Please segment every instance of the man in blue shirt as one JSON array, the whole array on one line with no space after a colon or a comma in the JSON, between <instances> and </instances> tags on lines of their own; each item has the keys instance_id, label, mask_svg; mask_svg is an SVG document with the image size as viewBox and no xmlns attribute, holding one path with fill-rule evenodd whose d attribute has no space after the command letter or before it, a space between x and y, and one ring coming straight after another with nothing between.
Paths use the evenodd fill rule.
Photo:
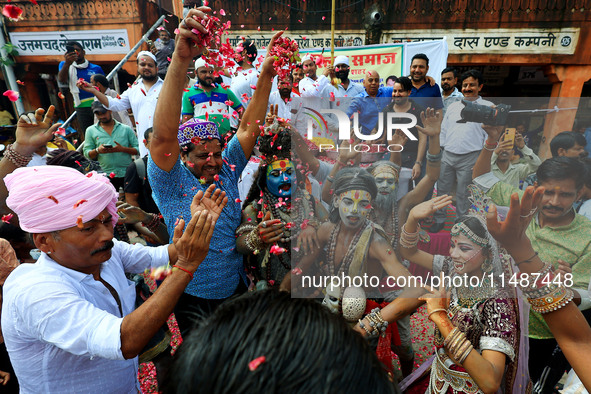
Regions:
<instances>
[{"instance_id":1,"label":"man in blue shirt","mask_svg":"<svg viewBox=\"0 0 591 394\"><path fill-rule=\"evenodd\" d=\"M352 101L346 113L349 118L356 112L359 114L359 125L361 129L361 133L368 136L378 125L378 118L381 114L382 110L391 102L393 87L380 87L380 77L377 71L371 70L366 73L363 84L365 91L359 94L356 99Z\"/></svg>"},{"instance_id":2,"label":"man in blue shirt","mask_svg":"<svg viewBox=\"0 0 591 394\"><path fill-rule=\"evenodd\" d=\"M63 85L68 85L71 94L74 100L74 107L76 111L79 125L78 129L80 137L80 141L84 141L84 133L88 127L92 126L94 122L94 117L91 106L94 99L94 95L78 88L75 83L81 78L90 84L92 75L99 74L105 75L101 67L95 64L90 63L85 58L85 52L81 44L75 41L71 41L66 44L66 48L73 49L64 55L65 61L59 62L58 82Z\"/></svg>"},{"instance_id":3,"label":"man in blue shirt","mask_svg":"<svg viewBox=\"0 0 591 394\"><path fill-rule=\"evenodd\" d=\"M427 75L429 68L429 58L424 54L421 53L414 55L411 61L410 74L413 86L410 97L415 98L421 97L422 99L416 101L425 108L429 107L438 110L443 109L443 103L441 97L440 87L436 84L431 85L427 80Z\"/></svg>"},{"instance_id":4,"label":"man in blue shirt","mask_svg":"<svg viewBox=\"0 0 591 394\"><path fill-rule=\"evenodd\" d=\"M237 252L235 231L241 222L241 207L238 188L238 180L250 157L260 132L259 126L264 123L268 100L274 75L273 57L267 57L263 63L259 80L251 102L244 114L238 130L223 152L216 123L193 118L179 129L178 123L181 113L181 105L187 70L193 58L201 53L203 48L195 43L201 40L198 34L193 33L194 29L204 32L204 28L193 16L204 17L206 8L190 9L188 15L179 26L180 32L177 36L176 46L158 102L154 117L152 142L148 162L148 175L156 202L172 237L175 222L180 218L191 218L190 205L195 194L213 184L226 192L228 203L218 218L207 256L198 269L175 308L175 313L182 335L186 334L192 327L195 316L207 316L226 299L235 294L246 291L243 256ZM275 41L283 32L277 32L267 48L270 53Z\"/></svg>"}]
</instances>

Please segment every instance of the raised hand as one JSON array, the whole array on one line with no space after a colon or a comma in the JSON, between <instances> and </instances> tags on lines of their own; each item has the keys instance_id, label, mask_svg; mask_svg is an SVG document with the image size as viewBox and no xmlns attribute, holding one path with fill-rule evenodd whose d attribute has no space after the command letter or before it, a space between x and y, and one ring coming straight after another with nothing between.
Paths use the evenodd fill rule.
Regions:
<instances>
[{"instance_id":1,"label":"raised hand","mask_svg":"<svg viewBox=\"0 0 591 394\"><path fill-rule=\"evenodd\" d=\"M258 234L261 241L266 244L272 244L281 240L282 237L284 237L283 228L284 226L280 219L271 219L271 213L267 212L264 217L262 221L258 225Z\"/></svg>"},{"instance_id":2,"label":"raised hand","mask_svg":"<svg viewBox=\"0 0 591 394\"><path fill-rule=\"evenodd\" d=\"M278 114L278 104L273 104L275 105L270 105L269 110L265 119L265 126L267 127L272 125Z\"/></svg>"},{"instance_id":3,"label":"raised hand","mask_svg":"<svg viewBox=\"0 0 591 394\"><path fill-rule=\"evenodd\" d=\"M361 152L358 152L353 149L349 150L348 148L353 144L359 142L355 139L353 139L352 142L348 140L343 140L340 146L339 153L339 160L343 163L348 164L348 162L353 161L353 164L356 165L360 162L361 156Z\"/></svg>"},{"instance_id":4,"label":"raised hand","mask_svg":"<svg viewBox=\"0 0 591 394\"><path fill-rule=\"evenodd\" d=\"M200 35L195 33L194 31L206 34L208 32L205 28L199 21L200 19L206 21L208 17L207 13L211 12L211 8L203 6L198 8L189 10L189 12L179 25L179 32L176 38L174 54L183 58L187 58L191 59L198 55L200 55L204 49Z\"/></svg>"},{"instance_id":5,"label":"raised hand","mask_svg":"<svg viewBox=\"0 0 591 394\"><path fill-rule=\"evenodd\" d=\"M524 148L526 144L522 134L520 133L516 133L515 136L515 146L520 150Z\"/></svg>"},{"instance_id":6,"label":"raised hand","mask_svg":"<svg viewBox=\"0 0 591 394\"><path fill-rule=\"evenodd\" d=\"M209 251L209 245L215 225L212 216L208 211L203 210L196 213L191 219L183 232L185 222L181 219L174 230L173 243L178 254L178 259L176 264L193 272L194 272L205 258Z\"/></svg>"},{"instance_id":7,"label":"raised hand","mask_svg":"<svg viewBox=\"0 0 591 394\"><path fill-rule=\"evenodd\" d=\"M389 144L396 145L404 146L408 140L408 138L400 129L396 129L394 133L393 132L392 137L389 141L388 140Z\"/></svg>"},{"instance_id":8,"label":"raised hand","mask_svg":"<svg viewBox=\"0 0 591 394\"><path fill-rule=\"evenodd\" d=\"M441 111L436 111L432 108L427 108L426 110L421 112L421 121L424 127L422 127L417 124L416 127L418 131L430 137L440 134L441 130L441 125L443 117Z\"/></svg>"},{"instance_id":9,"label":"raised hand","mask_svg":"<svg viewBox=\"0 0 591 394\"><path fill-rule=\"evenodd\" d=\"M497 218L497 211L496 206L492 205L487 214L487 226L490 233L496 240L506 248L509 253L513 254L530 243L525 231L537 210L542 198L544 191L543 187L534 188L533 186L529 186L525 191L520 201L517 193L512 193L510 201L510 209L504 222L499 222Z\"/></svg>"},{"instance_id":10,"label":"raised hand","mask_svg":"<svg viewBox=\"0 0 591 394\"><path fill-rule=\"evenodd\" d=\"M277 74L273 64L275 61L275 57L270 55L272 49L275 45L276 41L283 33L283 31L277 31L273 36L267 48L267 53L262 65L261 72L267 74L274 76Z\"/></svg>"},{"instance_id":11,"label":"raised hand","mask_svg":"<svg viewBox=\"0 0 591 394\"><path fill-rule=\"evenodd\" d=\"M87 92L92 93L97 90L94 86L83 80L79 80L76 84L76 85L79 89Z\"/></svg>"},{"instance_id":12,"label":"raised hand","mask_svg":"<svg viewBox=\"0 0 591 394\"><path fill-rule=\"evenodd\" d=\"M228 200L225 192L218 189L212 183L205 192L199 190L194 197L190 207L192 216L194 216L198 213L205 210L209 212L213 222L215 223L219 217Z\"/></svg>"},{"instance_id":13,"label":"raised hand","mask_svg":"<svg viewBox=\"0 0 591 394\"><path fill-rule=\"evenodd\" d=\"M482 124L481 126L487 134L488 136L488 140L495 143L498 142L500 137L503 132L503 126L494 126L486 125Z\"/></svg>"},{"instance_id":14,"label":"raised hand","mask_svg":"<svg viewBox=\"0 0 591 394\"><path fill-rule=\"evenodd\" d=\"M44 109L40 108L35 111L35 114L24 114L20 116L17 123L15 149L19 153L28 156L32 155L36 150L45 145L53 138L53 134L57 131L61 124L55 124L52 126L55 108L52 104L48 109L46 114Z\"/></svg>"},{"instance_id":15,"label":"raised hand","mask_svg":"<svg viewBox=\"0 0 591 394\"><path fill-rule=\"evenodd\" d=\"M442 195L421 203L412 208L409 214L409 218L411 218L417 221L428 218L434 214L438 210L444 208L452 202L452 196Z\"/></svg>"}]
</instances>

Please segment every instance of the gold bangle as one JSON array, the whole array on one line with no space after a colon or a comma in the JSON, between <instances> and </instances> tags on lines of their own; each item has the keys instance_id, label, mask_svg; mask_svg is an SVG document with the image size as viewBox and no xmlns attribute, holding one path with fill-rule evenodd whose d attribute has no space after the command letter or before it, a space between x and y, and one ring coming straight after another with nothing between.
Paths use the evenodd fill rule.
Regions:
<instances>
[{"instance_id":1,"label":"gold bangle","mask_svg":"<svg viewBox=\"0 0 591 394\"><path fill-rule=\"evenodd\" d=\"M447 315L447 310L443 308L440 308L436 309L432 311L428 314L428 318L430 319L431 315L437 312L445 312Z\"/></svg>"}]
</instances>

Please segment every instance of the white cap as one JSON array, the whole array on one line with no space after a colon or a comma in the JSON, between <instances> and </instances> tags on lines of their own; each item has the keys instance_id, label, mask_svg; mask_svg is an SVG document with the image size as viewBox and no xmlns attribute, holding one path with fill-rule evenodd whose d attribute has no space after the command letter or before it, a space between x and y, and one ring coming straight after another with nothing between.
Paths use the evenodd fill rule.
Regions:
<instances>
[{"instance_id":1,"label":"white cap","mask_svg":"<svg viewBox=\"0 0 591 394\"><path fill-rule=\"evenodd\" d=\"M310 60L314 61L314 59L309 53L305 55L301 58L301 63L303 64L306 60Z\"/></svg>"},{"instance_id":2,"label":"white cap","mask_svg":"<svg viewBox=\"0 0 591 394\"><path fill-rule=\"evenodd\" d=\"M335 57L334 61L334 65L344 64L348 66L349 66L349 59L348 57L343 55L338 55L340 56Z\"/></svg>"},{"instance_id":3,"label":"white cap","mask_svg":"<svg viewBox=\"0 0 591 394\"><path fill-rule=\"evenodd\" d=\"M195 61L195 70L196 70L201 67L212 67L211 65L207 64L205 60L201 57Z\"/></svg>"},{"instance_id":4,"label":"white cap","mask_svg":"<svg viewBox=\"0 0 591 394\"><path fill-rule=\"evenodd\" d=\"M137 58L143 57L145 56L149 57L156 63L157 61L155 55L148 51L142 51L138 53Z\"/></svg>"}]
</instances>

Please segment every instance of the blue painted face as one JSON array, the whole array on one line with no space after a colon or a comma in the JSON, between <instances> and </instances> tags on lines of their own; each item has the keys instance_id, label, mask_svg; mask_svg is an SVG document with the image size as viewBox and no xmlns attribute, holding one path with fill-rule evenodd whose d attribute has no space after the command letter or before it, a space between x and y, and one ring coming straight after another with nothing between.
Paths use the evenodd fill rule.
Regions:
<instances>
[{"instance_id":1,"label":"blue painted face","mask_svg":"<svg viewBox=\"0 0 591 394\"><path fill-rule=\"evenodd\" d=\"M289 160L277 160L267 166L266 177L266 184L269 192L276 197L289 198L295 193L297 187L296 184L296 170L294 164Z\"/></svg>"}]
</instances>

